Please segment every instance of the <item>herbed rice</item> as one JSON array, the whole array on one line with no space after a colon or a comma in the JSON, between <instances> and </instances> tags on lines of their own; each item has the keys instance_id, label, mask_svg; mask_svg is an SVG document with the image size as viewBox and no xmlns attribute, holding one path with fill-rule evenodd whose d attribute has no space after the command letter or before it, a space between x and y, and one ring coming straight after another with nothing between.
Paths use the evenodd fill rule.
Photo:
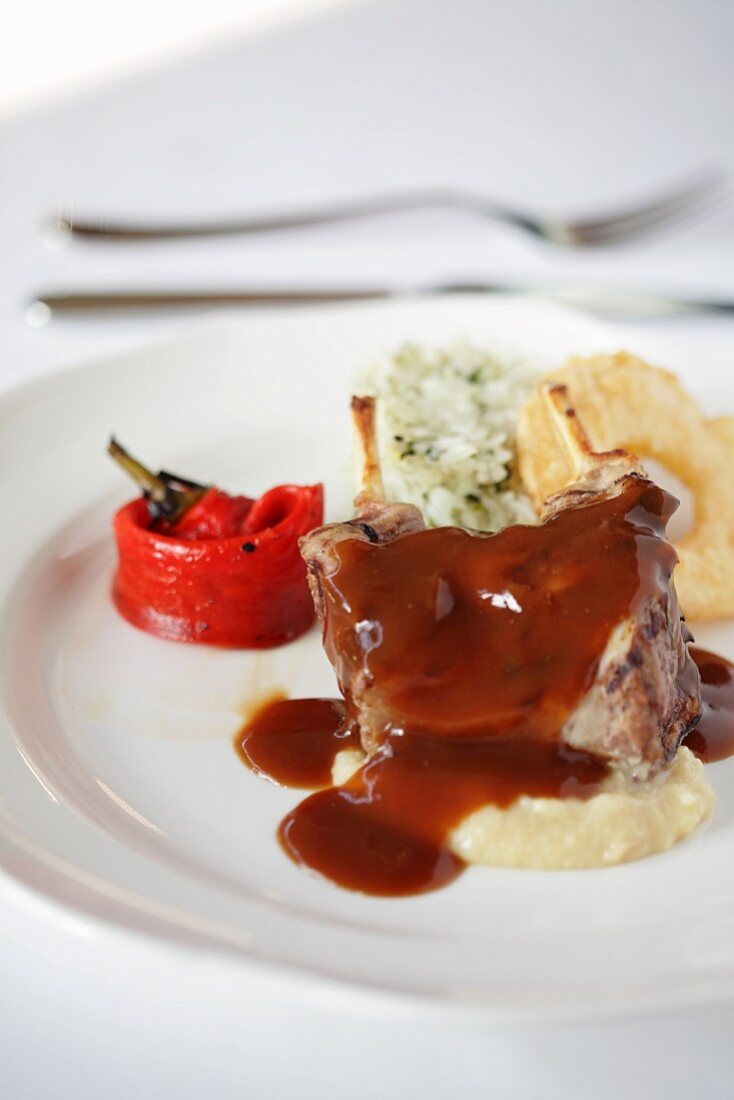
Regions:
<instances>
[{"instance_id":1,"label":"herbed rice","mask_svg":"<svg viewBox=\"0 0 734 1100\"><path fill-rule=\"evenodd\" d=\"M503 356L463 341L439 349L407 344L372 368L366 389L377 397L379 451L387 500L411 502L421 509L429 526L455 524L481 530L496 531L509 524L537 522L533 507L519 486L514 472L515 452L515 428L518 412L539 374L538 368L525 360Z\"/></svg>"}]
</instances>

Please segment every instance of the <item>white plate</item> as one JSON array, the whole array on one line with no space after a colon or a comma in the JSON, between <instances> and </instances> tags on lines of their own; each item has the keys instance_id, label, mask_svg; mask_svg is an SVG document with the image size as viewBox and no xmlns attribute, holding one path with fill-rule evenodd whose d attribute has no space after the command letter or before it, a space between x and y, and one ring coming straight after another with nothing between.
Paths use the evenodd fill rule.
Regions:
<instances>
[{"instance_id":1,"label":"white plate","mask_svg":"<svg viewBox=\"0 0 734 1100\"><path fill-rule=\"evenodd\" d=\"M231 746L244 706L276 685L296 694L334 694L334 683L315 630L291 646L258 655L163 643L130 627L113 611L108 593L113 561L110 515L131 492L103 452L111 430L148 461L252 494L283 480L325 481L330 518L347 514L351 492L347 403L354 374L401 340L441 341L462 335L529 354L550 365L569 353L616 349L615 332L556 308L522 301L467 298L215 321L175 341L83 367L9 393L0 402L0 513L4 525L0 577L2 693L0 724L0 863L20 883L95 920L164 937L169 943L210 948L290 973L519 1016L691 1003L731 997L734 983L734 762L714 765L709 774L720 798L711 824L673 852L636 864L603 871L552 873L473 869L443 891L413 899L375 899L343 891L294 867L275 842L276 825L301 796L259 780L240 764ZM713 412L734 407L731 382L697 363L685 381ZM734 657L734 634L728 624L698 631L698 640Z\"/></svg>"}]
</instances>

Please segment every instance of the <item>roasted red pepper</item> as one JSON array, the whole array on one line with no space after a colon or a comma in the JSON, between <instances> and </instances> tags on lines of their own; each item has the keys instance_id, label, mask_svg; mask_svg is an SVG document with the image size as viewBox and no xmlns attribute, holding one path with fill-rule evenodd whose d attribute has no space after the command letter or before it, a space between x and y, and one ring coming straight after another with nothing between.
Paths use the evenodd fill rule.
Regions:
<instances>
[{"instance_id":1,"label":"roasted red pepper","mask_svg":"<svg viewBox=\"0 0 734 1100\"><path fill-rule=\"evenodd\" d=\"M145 495L125 504L113 519L119 558L112 594L119 612L134 625L166 639L230 647L259 648L280 645L302 634L313 623L314 610L306 579L306 569L298 548L298 538L323 522L322 486L281 485L255 500L242 496L231 496L216 488L208 488L166 474L152 475L112 442L111 451L145 489ZM137 475L141 469L148 481Z\"/></svg>"}]
</instances>

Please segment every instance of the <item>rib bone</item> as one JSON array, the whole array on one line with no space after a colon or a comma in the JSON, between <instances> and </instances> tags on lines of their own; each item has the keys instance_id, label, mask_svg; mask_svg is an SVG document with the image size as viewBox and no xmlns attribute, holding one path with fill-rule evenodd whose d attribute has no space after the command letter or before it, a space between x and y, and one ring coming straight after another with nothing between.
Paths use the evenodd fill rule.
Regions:
<instances>
[{"instance_id":1,"label":"rib bone","mask_svg":"<svg viewBox=\"0 0 734 1100\"><path fill-rule=\"evenodd\" d=\"M540 514L541 522L546 520L564 508L580 506L601 495L614 496L622 488L626 478L633 476L647 477L646 471L636 456L624 450L595 451L570 401L567 386L551 382L543 385L542 390L552 423L567 454L574 474L567 486L547 499L543 504Z\"/></svg>"},{"instance_id":2,"label":"rib bone","mask_svg":"<svg viewBox=\"0 0 734 1100\"><path fill-rule=\"evenodd\" d=\"M359 480L360 490L355 500L355 510L359 513L361 506L371 503L383 503L385 498L377 445L376 418L376 407L375 398L369 397L353 396L351 400L351 412L357 440Z\"/></svg>"}]
</instances>

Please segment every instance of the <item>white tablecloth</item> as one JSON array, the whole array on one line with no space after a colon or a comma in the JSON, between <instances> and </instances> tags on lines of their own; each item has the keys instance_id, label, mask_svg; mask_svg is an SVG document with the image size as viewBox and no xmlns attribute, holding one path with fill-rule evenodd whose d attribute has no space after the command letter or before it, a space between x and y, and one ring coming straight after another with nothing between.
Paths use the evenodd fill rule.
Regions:
<instances>
[{"instance_id":1,"label":"white tablecloth","mask_svg":"<svg viewBox=\"0 0 734 1100\"><path fill-rule=\"evenodd\" d=\"M58 321L36 330L25 323L26 305L39 289L364 283L389 279L405 285L457 279L556 280L734 296L734 204L652 240L583 255L551 250L508 229L437 212L271 238L112 246L81 241L53 250L43 233L56 208L173 217L202 217L423 184L461 185L541 211L599 210L656 190L706 166L734 167L734 7L725 0L570 0L553 4L538 0L395 0L343 9L127 80L2 124L0 131L0 387L176 329L181 318ZM349 1017L274 1000L263 987L202 957L185 972L166 950L130 939L121 943L37 902L0 904L0 1092L10 1100L56 1097L273 1097L345 1092L353 1096L506 1097L730 1096L732 1009L551 1027L492 1027L396 1006L389 1018L366 1011ZM714 356L734 367L734 320L698 317L645 323L671 343L672 358Z\"/></svg>"}]
</instances>

